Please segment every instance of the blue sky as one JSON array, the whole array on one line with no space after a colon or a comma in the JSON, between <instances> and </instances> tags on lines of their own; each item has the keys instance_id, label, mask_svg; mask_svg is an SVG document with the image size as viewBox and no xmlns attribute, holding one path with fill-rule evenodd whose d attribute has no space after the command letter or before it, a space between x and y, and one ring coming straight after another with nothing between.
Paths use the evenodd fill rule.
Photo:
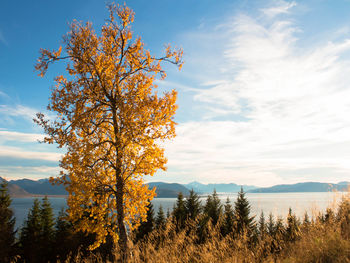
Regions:
<instances>
[{"instance_id":1,"label":"blue sky","mask_svg":"<svg viewBox=\"0 0 350 263\"><path fill-rule=\"evenodd\" d=\"M229 182L267 186L276 184L309 181L336 182L350 180L350 1L223 1L203 0L153 1L130 0L125 3L135 11L134 31L154 54L161 54L166 43L183 48L185 65L179 73L175 67L166 66L168 74L166 80L157 82L160 88L165 90L174 88L178 90L177 137L165 145L168 159L168 170L146 180L185 183L196 180L204 183ZM63 152L52 145L40 144L36 141L42 137L42 130L33 123L32 119L37 111L45 111L54 77L65 72L61 64L53 66L44 78L39 78L33 68L40 48L57 49L61 43L62 37L69 29L68 25L73 19L92 22L97 31L104 22L107 12L104 1L16 1L2 0L0 8L0 176L9 179L26 178L37 179L58 175L58 160Z\"/></svg>"}]
</instances>

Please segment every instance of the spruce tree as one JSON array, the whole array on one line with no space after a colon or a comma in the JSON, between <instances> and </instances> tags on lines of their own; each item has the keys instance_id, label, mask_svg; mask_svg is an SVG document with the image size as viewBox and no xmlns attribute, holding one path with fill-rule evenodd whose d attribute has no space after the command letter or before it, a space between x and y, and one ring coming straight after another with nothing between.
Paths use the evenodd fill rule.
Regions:
<instances>
[{"instance_id":1,"label":"spruce tree","mask_svg":"<svg viewBox=\"0 0 350 263\"><path fill-rule=\"evenodd\" d=\"M144 220L136 231L136 240L140 240L145 238L149 233L153 231L155 225L154 218L154 212L153 205L150 201L149 204L147 206L147 217L145 222Z\"/></svg>"},{"instance_id":2,"label":"spruce tree","mask_svg":"<svg viewBox=\"0 0 350 263\"><path fill-rule=\"evenodd\" d=\"M283 219L280 217L278 217L275 224L274 232L275 236L283 237L281 236L285 235L286 230L283 223Z\"/></svg>"},{"instance_id":3,"label":"spruce tree","mask_svg":"<svg viewBox=\"0 0 350 263\"><path fill-rule=\"evenodd\" d=\"M271 245L271 253L276 255L281 252L284 246L284 238L286 233L282 218L278 217L275 224L274 231L273 236L272 234L273 241Z\"/></svg>"},{"instance_id":4,"label":"spruce tree","mask_svg":"<svg viewBox=\"0 0 350 263\"><path fill-rule=\"evenodd\" d=\"M262 239L264 238L267 232L267 226L265 221L265 217L263 211L261 211L261 212L258 225L258 229L261 240Z\"/></svg>"},{"instance_id":5,"label":"spruce tree","mask_svg":"<svg viewBox=\"0 0 350 263\"><path fill-rule=\"evenodd\" d=\"M15 233L14 228L15 224L15 220L12 209L10 207L12 201L11 200L7 187L8 185L6 181L0 179L0 262L10 262L14 254Z\"/></svg>"},{"instance_id":6,"label":"spruce tree","mask_svg":"<svg viewBox=\"0 0 350 263\"><path fill-rule=\"evenodd\" d=\"M295 215L295 214L292 213L292 209L290 208L289 207L289 212L287 218L287 220L286 235L285 234L287 241L295 241L298 237L300 234L300 225L299 221Z\"/></svg>"},{"instance_id":7,"label":"spruce tree","mask_svg":"<svg viewBox=\"0 0 350 263\"><path fill-rule=\"evenodd\" d=\"M181 191L180 193L179 191L176 203L173 212L174 218L178 229L182 229L184 227L186 219L186 210L184 197Z\"/></svg>"},{"instance_id":8,"label":"spruce tree","mask_svg":"<svg viewBox=\"0 0 350 263\"><path fill-rule=\"evenodd\" d=\"M235 203L234 210L234 214L237 234L241 234L243 231L247 231L249 235L250 234L251 234L254 228L254 216L250 216L250 211L251 207L249 203L249 202L245 196L245 191L244 193L242 186L241 189L238 193L237 199Z\"/></svg>"},{"instance_id":9,"label":"spruce tree","mask_svg":"<svg viewBox=\"0 0 350 263\"><path fill-rule=\"evenodd\" d=\"M22 251L22 256L25 262L32 263L41 262L45 262L40 254L41 250L42 224L41 219L40 202L36 199L35 199L32 207L29 212L26 220L20 234L20 244Z\"/></svg>"},{"instance_id":10,"label":"spruce tree","mask_svg":"<svg viewBox=\"0 0 350 263\"><path fill-rule=\"evenodd\" d=\"M58 256L61 262L64 262L68 254L74 249L75 245L72 241L73 241L73 233L72 224L66 220L67 216L67 215L66 211L62 208L57 217L55 227L54 248L55 253L54 254Z\"/></svg>"},{"instance_id":11,"label":"spruce tree","mask_svg":"<svg viewBox=\"0 0 350 263\"><path fill-rule=\"evenodd\" d=\"M166 222L166 220L162 205L160 205L158 211L155 221L156 226L159 230L159 228L163 228L165 226Z\"/></svg>"},{"instance_id":12,"label":"spruce tree","mask_svg":"<svg viewBox=\"0 0 350 263\"><path fill-rule=\"evenodd\" d=\"M201 203L199 199L199 197L197 193L196 194L192 188L189 195L186 199L185 204L186 214L188 219L192 219L193 220L197 218L201 211Z\"/></svg>"},{"instance_id":13,"label":"spruce tree","mask_svg":"<svg viewBox=\"0 0 350 263\"><path fill-rule=\"evenodd\" d=\"M43 252L42 255L45 259L45 260L49 261L52 257L52 251L55 231L54 230L55 221L54 217L53 210L47 196L46 196L42 199L41 208L40 206L41 226L41 247Z\"/></svg>"},{"instance_id":14,"label":"spruce tree","mask_svg":"<svg viewBox=\"0 0 350 263\"><path fill-rule=\"evenodd\" d=\"M201 219L199 223L198 234L199 242L205 242L210 236L210 229L208 224L210 220L213 227L217 224L222 215L222 206L215 189L212 195L208 195L206 202L203 208L203 213Z\"/></svg>"},{"instance_id":15,"label":"spruce tree","mask_svg":"<svg viewBox=\"0 0 350 263\"><path fill-rule=\"evenodd\" d=\"M216 225L220 218L222 214L222 207L221 202L219 198L215 189L214 188L213 194L207 198L206 203L203 209L204 210L204 214L210 219L212 220L212 224L215 225Z\"/></svg>"},{"instance_id":16,"label":"spruce tree","mask_svg":"<svg viewBox=\"0 0 350 263\"><path fill-rule=\"evenodd\" d=\"M305 212L304 216L303 225L307 226L310 225L311 222L309 216L307 212Z\"/></svg>"},{"instance_id":17,"label":"spruce tree","mask_svg":"<svg viewBox=\"0 0 350 263\"><path fill-rule=\"evenodd\" d=\"M224 220L222 228L222 234L225 235L232 233L234 226L234 212L229 198L228 196L224 207Z\"/></svg>"},{"instance_id":18,"label":"spruce tree","mask_svg":"<svg viewBox=\"0 0 350 263\"><path fill-rule=\"evenodd\" d=\"M273 236L275 232L275 225L274 218L272 212L271 214L270 212L268 221L267 226L267 231L271 237L272 236Z\"/></svg>"}]
</instances>

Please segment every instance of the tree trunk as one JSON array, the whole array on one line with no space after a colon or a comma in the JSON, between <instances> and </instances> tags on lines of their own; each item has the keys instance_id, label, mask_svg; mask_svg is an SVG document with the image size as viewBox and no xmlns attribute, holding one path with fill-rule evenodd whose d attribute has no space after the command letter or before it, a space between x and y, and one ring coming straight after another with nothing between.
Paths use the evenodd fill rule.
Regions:
<instances>
[{"instance_id":1,"label":"tree trunk","mask_svg":"<svg viewBox=\"0 0 350 263\"><path fill-rule=\"evenodd\" d=\"M122 179L118 175L117 186L117 196L116 194L117 212L119 241L119 245L121 254L121 262L124 263L128 262L128 252L129 254L128 248L127 235L126 228L124 224L124 208L123 203L124 191L124 187Z\"/></svg>"}]
</instances>

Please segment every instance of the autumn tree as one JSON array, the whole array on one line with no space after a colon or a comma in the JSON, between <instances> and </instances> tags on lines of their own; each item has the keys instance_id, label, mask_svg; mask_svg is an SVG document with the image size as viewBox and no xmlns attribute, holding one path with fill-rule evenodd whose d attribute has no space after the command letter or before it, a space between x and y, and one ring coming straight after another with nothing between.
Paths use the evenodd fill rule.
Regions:
<instances>
[{"instance_id":1,"label":"autumn tree","mask_svg":"<svg viewBox=\"0 0 350 263\"><path fill-rule=\"evenodd\" d=\"M36 122L43 127L47 135L43 142L57 143L59 147L68 150L59 163L62 169L61 176L52 181L65 185L69 195L67 202L70 220L75 224L76 229L90 233L96 233L97 240L91 248L96 248L105 241L107 236L111 235L114 241L119 243L124 262L127 255L127 238L126 224L131 231L146 219L146 206L155 194L154 190L150 190L143 180L144 175L153 175L159 169L165 170L166 160L162 142L175 136L175 123L173 119L177 106L175 90L159 95L156 91L155 79L167 76L161 66L162 62L169 62L182 68L182 51L166 47L165 55L157 58L145 49L140 37L134 38L131 30L134 14L132 10L125 6L109 5L109 17L98 35L94 30L91 23L84 24L76 21L71 24L71 29L64 39L64 45L56 51L42 49L36 68L43 77L50 64L59 61L67 61L66 68L68 76L59 75L55 79L56 84L53 88L50 101L47 109L55 114L56 118L50 120L41 113L37 114Z\"/></svg>"}]
</instances>

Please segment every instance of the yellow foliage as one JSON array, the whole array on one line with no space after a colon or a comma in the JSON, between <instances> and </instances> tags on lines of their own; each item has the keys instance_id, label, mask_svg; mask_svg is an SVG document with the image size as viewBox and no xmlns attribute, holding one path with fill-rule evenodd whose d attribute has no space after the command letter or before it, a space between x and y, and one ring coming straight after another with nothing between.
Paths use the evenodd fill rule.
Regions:
<instances>
[{"instance_id":1,"label":"yellow foliage","mask_svg":"<svg viewBox=\"0 0 350 263\"><path fill-rule=\"evenodd\" d=\"M182 67L182 50L173 50L168 46L163 57L157 58L145 49L141 38L134 38L130 26L133 21L134 13L127 6L109 5L110 14L108 22L102 27L100 36L96 34L91 23L82 23L75 21L71 24L71 30L64 38L64 52L61 47L56 51L42 50L36 68L41 76L45 74L50 63L61 60L67 60L66 70L69 76L56 76L48 108L57 115L54 120L47 120L42 113L37 114L36 122L44 128L48 136L44 141L48 143L56 143L67 150L60 163L63 170L60 178L53 178L53 182L65 184L69 193L68 202L68 213L78 230L97 233L97 241L90 249L97 248L109 233L116 241L120 238L126 238L125 225L132 230L146 215L146 206L156 193L144 185L143 175L153 175L159 169L165 170L166 159L164 155L164 151L159 142L175 137L175 123L173 119L177 106L176 101L177 92L173 90L160 96L154 91L156 87L154 81L157 77L164 78L165 74L161 66L161 62L169 62Z\"/></svg>"}]
</instances>

